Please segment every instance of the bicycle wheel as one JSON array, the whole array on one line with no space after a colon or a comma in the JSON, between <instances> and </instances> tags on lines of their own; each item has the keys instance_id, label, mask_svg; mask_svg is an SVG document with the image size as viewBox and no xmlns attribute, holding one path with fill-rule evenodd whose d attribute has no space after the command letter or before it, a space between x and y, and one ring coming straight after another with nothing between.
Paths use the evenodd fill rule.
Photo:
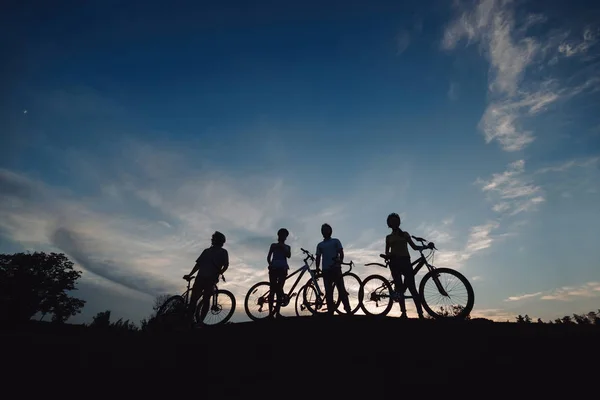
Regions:
<instances>
[{"instance_id":1,"label":"bicycle wheel","mask_svg":"<svg viewBox=\"0 0 600 400\"><path fill-rule=\"evenodd\" d=\"M303 292L304 304L311 314L324 314L329 313L322 276L316 277L317 287L311 279L305 286ZM339 306L340 300L338 293L337 287L334 286L333 291L333 298L334 302L333 306L334 310Z\"/></svg>"},{"instance_id":2,"label":"bicycle wheel","mask_svg":"<svg viewBox=\"0 0 600 400\"><path fill-rule=\"evenodd\" d=\"M345 289L348 296L350 307L350 313L347 313L340 298L336 312L342 315L354 315L360 308L360 301L359 296L361 284L362 283L360 279L355 273L347 273L343 274L343 280ZM339 296L339 290L338 293Z\"/></svg>"},{"instance_id":3,"label":"bicycle wheel","mask_svg":"<svg viewBox=\"0 0 600 400\"><path fill-rule=\"evenodd\" d=\"M162 327L168 327L175 328L180 325L185 321L185 299L180 295L174 295L167 299L161 306L157 312L155 319Z\"/></svg>"},{"instance_id":4,"label":"bicycle wheel","mask_svg":"<svg viewBox=\"0 0 600 400\"><path fill-rule=\"evenodd\" d=\"M389 313L393 305L393 300L391 296L392 292L392 287L388 280L379 275L369 275L362 283L359 296L360 300L360 305L363 311L366 315L377 316L384 316Z\"/></svg>"},{"instance_id":5,"label":"bicycle wheel","mask_svg":"<svg viewBox=\"0 0 600 400\"><path fill-rule=\"evenodd\" d=\"M270 291L270 282L259 282L252 286L247 293L244 304L245 311L249 318L254 321L260 320L269 316L269 306L268 299Z\"/></svg>"},{"instance_id":6,"label":"bicycle wheel","mask_svg":"<svg viewBox=\"0 0 600 400\"><path fill-rule=\"evenodd\" d=\"M306 305L304 301L304 293L306 289L306 286L302 286L299 290L296 296L295 303L295 310L296 316L308 316L312 315L312 314Z\"/></svg>"},{"instance_id":7,"label":"bicycle wheel","mask_svg":"<svg viewBox=\"0 0 600 400\"><path fill-rule=\"evenodd\" d=\"M457 271L447 268L436 268L426 274L420 282L419 291L423 308L434 318L439 319L462 319L468 316L472 310L474 305L474 292L472 287L466 277ZM458 302L454 302L453 298Z\"/></svg>"},{"instance_id":8,"label":"bicycle wheel","mask_svg":"<svg viewBox=\"0 0 600 400\"><path fill-rule=\"evenodd\" d=\"M196 307L196 313L195 315L197 323L202 325L209 326L224 324L228 322L234 314L236 306L236 300L234 294L227 290L219 289L215 291L216 300L214 296L210 299L209 310L203 321L200 321L201 306Z\"/></svg>"}]
</instances>

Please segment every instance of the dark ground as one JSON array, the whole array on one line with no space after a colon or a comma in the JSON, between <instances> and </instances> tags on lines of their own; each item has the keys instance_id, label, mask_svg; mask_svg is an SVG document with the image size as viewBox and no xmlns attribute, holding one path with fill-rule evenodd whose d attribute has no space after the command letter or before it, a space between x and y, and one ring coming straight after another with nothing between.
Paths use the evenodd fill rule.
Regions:
<instances>
[{"instance_id":1,"label":"dark ground","mask_svg":"<svg viewBox=\"0 0 600 400\"><path fill-rule=\"evenodd\" d=\"M349 394L371 390L391 394L396 393L409 383L429 383L473 386L485 382L488 389L493 385L513 385L518 381L549 385L570 385L574 383L596 382L599 376L600 326L499 323L482 320L454 323L426 320L402 321L396 318L376 319L356 316L351 318L335 317L331 320L314 317L291 318L281 321L236 323L183 334L153 335L140 332L97 332L83 326L68 325L61 327L37 323L25 328L0 331L3 347L2 364L14 372L34 369L38 371L53 371L97 372L114 376L142 372L152 383L167 376L194 374L196 378L189 384L209 386L214 391L234 397L256 390L285 388L286 392L310 388L310 382L320 382L319 394L329 390Z\"/></svg>"}]
</instances>

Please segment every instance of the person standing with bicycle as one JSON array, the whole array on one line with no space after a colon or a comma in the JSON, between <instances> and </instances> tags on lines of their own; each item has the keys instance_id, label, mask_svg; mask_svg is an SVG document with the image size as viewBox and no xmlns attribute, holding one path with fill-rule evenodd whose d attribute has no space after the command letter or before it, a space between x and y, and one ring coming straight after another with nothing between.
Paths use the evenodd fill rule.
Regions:
<instances>
[{"instance_id":1,"label":"person standing with bicycle","mask_svg":"<svg viewBox=\"0 0 600 400\"><path fill-rule=\"evenodd\" d=\"M192 290L189 305L190 308L189 313L192 319L198 298L202 295L201 311L199 320L203 322L209 310L211 297L216 283L218 283L219 275L222 275L228 268L229 264L228 251L222 247L226 241L225 235L218 231L215 231L211 238L211 246L205 249L197 259L196 263L191 272L182 278L188 280L196 271L197 273Z\"/></svg>"},{"instance_id":2,"label":"person standing with bicycle","mask_svg":"<svg viewBox=\"0 0 600 400\"><path fill-rule=\"evenodd\" d=\"M426 246L419 246L414 243L409 233L400 229L401 219L397 213L390 213L387 218L387 226L393 230L385 239L385 254L389 261L389 265L394 283L395 289L401 308L401 318L407 318L404 293L407 288L410 292L416 307L419 318L423 318L423 312L415 282L414 272L412 268L410 255L408 249L409 243L414 251L421 251L426 249L433 245L432 243Z\"/></svg>"},{"instance_id":3,"label":"person standing with bicycle","mask_svg":"<svg viewBox=\"0 0 600 400\"><path fill-rule=\"evenodd\" d=\"M333 296L334 287L338 287L338 292L341 297L342 302L348 316L351 310L347 293L344 284L342 273L341 263L344 257L343 247L338 238L332 238L332 227L326 223L321 226L321 232L324 239L317 246L315 263L318 274L321 263L321 258L323 259L322 268L323 279L325 288L325 294L327 306L327 311L328 315L333 315L335 308Z\"/></svg>"},{"instance_id":4,"label":"person standing with bicycle","mask_svg":"<svg viewBox=\"0 0 600 400\"><path fill-rule=\"evenodd\" d=\"M267 257L270 287L269 296L269 318L275 317L279 318L283 317L280 313L281 304L284 299L284 292L283 287L288 273L289 267L287 259L291 257L291 247L284 243L290 233L287 229L282 228L277 232L278 242L271 244ZM272 306L277 295L277 302L275 307Z\"/></svg>"}]
</instances>

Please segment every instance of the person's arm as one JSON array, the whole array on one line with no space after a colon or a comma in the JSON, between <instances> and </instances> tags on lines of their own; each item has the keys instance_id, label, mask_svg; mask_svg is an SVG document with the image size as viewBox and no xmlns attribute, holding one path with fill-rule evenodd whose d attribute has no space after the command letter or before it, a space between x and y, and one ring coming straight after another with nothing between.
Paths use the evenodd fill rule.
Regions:
<instances>
[{"instance_id":1,"label":"person's arm","mask_svg":"<svg viewBox=\"0 0 600 400\"><path fill-rule=\"evenodd\" d=\"M342 263L344 259L344 254L343 247L340 241L338 239L338 243L339 249L338 248L339 259L340 263Z\"/></svg>"},{"instance_id":2,"label":"person's arm","mask_svg":"<svg viewBox=\"0 0 600 400\"><path fill-rule=\"evenodd\" d=\"M269 266L271 265L271 260L273 253L273 244L271 244L267 257L267 261Z\"/></svg>"},{"instance_id":3,"label":"person's arm","mask_svg":"<svg viewBox=\"0 0 600 400\"><path fill-rule=\"evenodd\" d=\"M409 243L413 250L417 251L421 251L427 249L427 246L423 245L423 246L415 244L410 235L408 232L404 232L405 237L408 243Z\"/></svg>"},{"instance_id":4,"label":"person's arm","mask_svg":"<svg viewBox=\"0 0 600 400\"><path fill-rule=\"evenodd\" d=\"M229 261L228 254L227 250L223 249L223 265L221 271L221 275L223 275L227 270L229 266Z\"/></svg>"},{"instance_id":5,"label":"person's arm","mask_svg":"<svg viewBox=\"0 0 600 400\"><path fill-rule=\"evenodd\" d=\"M389 257L390 256L390 252L391 248L389 241L389 236L386 236L385 241L385 252L384 254Z\"/></svg>"},{"instance_id":6,"label":"person's arm","mask_svg":"<svg viewBox=\"0 0 600 400\"><path fill-rule=\"evenodd\" d=\"M316 251L316 256L315 261L316 269L318 272L320 265L321 257L321 253L320 248L318 245Z\"/></svg>"},{"instance_id":7,"label":"person's arm","mask_svg":"<svg viewBox=\"0 0 600 400\"><path fill-rule=\"evenodd\" d=\"M291 246L287 245L285 245L286 251L286 256L287 258L291 258Z\"/></svg>"}]
</instances>

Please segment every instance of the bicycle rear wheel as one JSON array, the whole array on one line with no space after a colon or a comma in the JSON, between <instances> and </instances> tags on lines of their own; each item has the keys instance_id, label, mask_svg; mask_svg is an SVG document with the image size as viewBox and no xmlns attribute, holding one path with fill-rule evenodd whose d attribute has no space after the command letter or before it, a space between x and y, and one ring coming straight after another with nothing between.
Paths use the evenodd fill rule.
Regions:
<instances>
[{"instance_id":1,"label":"bicycle rear wheel","mask_svg":"<svg viewBox=\"0 0 600 400\"><path fill-rule=\"evenodd\" d=\"M209 326L224 324L228 322L234 314L236 307L236 300L234 294L227 290L217 289L211 299L210 298L209 309L207 314L203 321L200 321L200 315L202 308L201 306L196 307L196 313L195 315L197 323L202 325ZM201 305L202 300L198 303Z\"/></svg>"},{"instance_id":2,"label":"bicycle rear wheel","mask_svg":"<svg viewBox=\"0 0 600 400\"><path fill-rule=\"evenodd\" d=\"M339 301L336 311L337 313L343 315L353 315L359 310L361 305L359 295L362 282L356 274L348 272L348 273L343 274L343 279L344 287L348 296L350 307L350 313L347 313L345 309L338 290Z\"/></svg>"},{"instance_id":3,"label":"bicycle rear wheel","mask_svg":"<svg viewBox=\"0 0 600 400\"><path fill-rule=\"evenodd\" d=\"M437 268L428 272L420 282L419 291L423 308L434 318L439 319L463 319L467 317L473 309L474 303L474 292L472 287L466 277L457 271L447 268Z\"/></svg>"},{"instance_id":4,"label":"bicycle rear wheel","mask_svg":"<svg viewBox=\"0 0 600 400\"><path fill-rule=\"evenodd\" d=\"M270 282L258 282L249 289L246 295L244 303L245 312L251 320L256 321L261 320L269 316L269 304Z\"/></svg>"},{"instance_id":5,"label":"bicycle rear wheel","mask_svg":"<svg viewBox=\"0 0 600 400\"><path fill-rule=\"evenodd\" d=\"M381 275L369 275L362 283L359 296L361 308L366 315L377 316L384 316L388 314L393 306L392 291L391 283Z\"/></svg>"}]
</instances>

